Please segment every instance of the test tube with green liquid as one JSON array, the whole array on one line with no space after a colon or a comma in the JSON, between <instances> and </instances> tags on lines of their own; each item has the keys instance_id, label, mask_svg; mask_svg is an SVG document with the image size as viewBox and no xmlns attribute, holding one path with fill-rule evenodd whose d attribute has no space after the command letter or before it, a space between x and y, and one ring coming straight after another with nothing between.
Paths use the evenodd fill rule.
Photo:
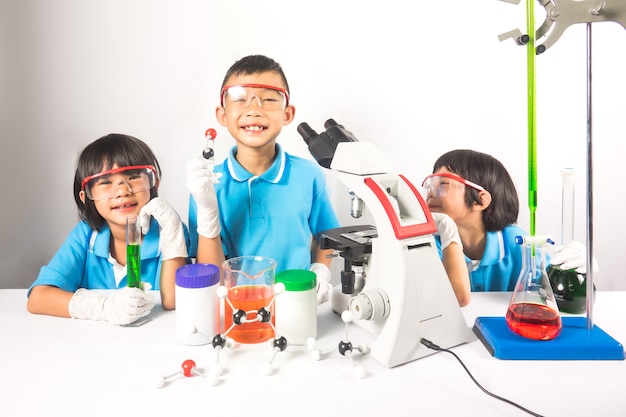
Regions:
<instances>
[{"instance_id":1,"label":"test tube with green liquid","mask_svg":"<svg viewBox=\"0 0 626 417\"><path fill-rule=\"evenodd\" d=\"M126 232L127 260L127 286L130 287L141 288L141 258L140 254L141 234L140 222L139 221L138 216L131 215L133 216L127 216Z\"/></svg>"}]
</instances>

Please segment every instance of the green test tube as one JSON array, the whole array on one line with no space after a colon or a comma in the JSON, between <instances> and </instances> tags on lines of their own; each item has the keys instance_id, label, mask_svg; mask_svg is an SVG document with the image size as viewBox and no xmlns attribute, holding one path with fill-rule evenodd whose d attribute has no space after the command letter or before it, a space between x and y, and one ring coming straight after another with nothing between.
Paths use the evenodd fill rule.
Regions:
<instances>
[{"instance_id":1,"label":"green test tube","mask_svg":"<svg viewBox=\"0 0 626 417\"><path fill-rule=\"evenodd\" d=\"M141 230L138 216L127 216L126 231L127 263L127 286L130 287L141 288L141 258L140 254L141 234Z\"/></svg>"}]
</instances>

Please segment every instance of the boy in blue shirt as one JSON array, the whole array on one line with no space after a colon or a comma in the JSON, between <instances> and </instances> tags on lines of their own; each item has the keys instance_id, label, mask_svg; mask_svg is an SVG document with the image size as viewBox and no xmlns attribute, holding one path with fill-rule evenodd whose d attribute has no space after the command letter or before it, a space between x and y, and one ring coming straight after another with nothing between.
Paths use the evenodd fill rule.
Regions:
<instances>
[{"instance_id":1,"label":"boy in blue shirt","mask_svg":"<svg viewBox=\"0 0 626 417\"><path fill-rule=\"evenodd\" d=\"M319 232L340 226L326 190L325 174L315 162L286 153L276 141L282 129L293 121L296 108L289 102L289 87L281 66L270 58L260 55L243 57L230 67L223 81L219 106L216 110L217 121L227 129L236 142L225 161L212 170L209 161L196 158L188 163L187 185L191 192L189 222L193 246L197 230L197 262L205 262L223 249L224 258L253 255L270 257L277 262L276 272L292 269L309 269L317 273L318 289L318 303L326 300L330 290L330 266L332 250L321 250L314 238Z\"/></svg>"}]
</instances>

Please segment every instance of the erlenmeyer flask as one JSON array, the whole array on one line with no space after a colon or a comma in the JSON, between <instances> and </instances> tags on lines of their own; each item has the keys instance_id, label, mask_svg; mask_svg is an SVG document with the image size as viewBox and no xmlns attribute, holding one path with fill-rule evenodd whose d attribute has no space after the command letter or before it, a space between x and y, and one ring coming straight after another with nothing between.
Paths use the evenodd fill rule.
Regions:
<instances>
[{"instance_id":1,"label":"erlenmeyer flask","mask_svg":"<svg viewBox=\"0 0 626 417\"><path fill-rule=\"evenodd\" d=\"M549 267L548 275L555 298L560 311L568 313L579 314L586 312L586 274L580 274L574 269L564 270L558 265ZM562 169L562 206L561 229L561 244L566 245L572 242L574 238L574 175L575 173L573 169Z\"/></svg>"},{"instance_id":2,"label":"erlenmeyer flask","mask_svg":"<svg viewBox=\"0 0 626 417\"><path fill-rule=\"evenodd\" d=\"M560 333L562 326L561 318L546 271L546 252L545 245L546 239L535 236L519 237L519 243L523 245L523 265L507 310L506 321L510 329L521 336L538 340L549 340L555 338Z\"/></svg>"}]
</instances>

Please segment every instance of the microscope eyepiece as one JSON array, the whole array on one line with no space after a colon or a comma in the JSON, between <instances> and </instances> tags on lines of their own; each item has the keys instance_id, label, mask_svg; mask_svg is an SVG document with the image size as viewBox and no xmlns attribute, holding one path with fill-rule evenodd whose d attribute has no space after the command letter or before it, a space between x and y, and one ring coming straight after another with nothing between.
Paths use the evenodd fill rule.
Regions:
<instances>
[{"instance_id":1,"label":"microscope eyepiece","mask_svg":"<svg viewBox=\"0 0 626 417\"><path fill-rule=\"evenodd\" d=\"M318 134L315 130L310 127L308 123L304 122L303 122L298 125L297 129L298 133L302 136L306 144L309 145L311 140L316 137L318 136Z\"/></svg>"},{"instance_id":2,"label":"microscope eyepiece","mask_svg":"<svg viewBox=\"0 0 626 417\"><path fill-rule=\"evenodd\" d=\"M327 120L324 125L325 129L327 129L334 126L341 126L333 119L331 118Z\"/></svg>"},{"instance_id":3,"label":"microscope eyepiece","mask_svg":"<svg viewBox=\"0 0 626 417\"><path fill-rule=\"evenodd\" d=\"M338 143L343 142L358 142L355 136L332 118L326 121L324 125L325 131L319 134L314 130L305 122L299 124L297 128L298 133L302 136L312 155L321 166L329 169Z\"/></svg>"}]
</instances>

